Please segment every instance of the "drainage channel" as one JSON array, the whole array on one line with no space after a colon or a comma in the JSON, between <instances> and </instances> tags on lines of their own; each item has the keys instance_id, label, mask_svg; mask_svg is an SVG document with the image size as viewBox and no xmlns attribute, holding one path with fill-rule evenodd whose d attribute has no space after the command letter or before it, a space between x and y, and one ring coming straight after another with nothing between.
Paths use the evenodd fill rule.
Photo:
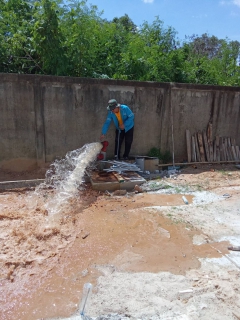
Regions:
<instances>
[{"instance_id":1,"label":"drainage channel","mask_svg":"<svg viewBox=\"0 0 240 320\"><path fill-rule=\"evenodd\" d=\"M26 188L35 187L44 182L44 179L35 179L31 180L24 180L10 181L6 181L0 182L0 191L11 190L11 189Z\"/></svg>"}]
</instances>

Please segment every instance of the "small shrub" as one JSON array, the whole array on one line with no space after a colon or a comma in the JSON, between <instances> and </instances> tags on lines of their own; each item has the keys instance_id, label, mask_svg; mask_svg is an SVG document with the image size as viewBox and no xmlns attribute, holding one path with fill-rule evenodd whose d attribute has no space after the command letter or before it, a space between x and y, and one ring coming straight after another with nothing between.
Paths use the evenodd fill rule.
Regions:
<instances>
[{"instance_id":1,"label":"small shrub","mask_svg":"<svg viewBox=\"0 0 240 320\"><path fill-rule=\"evenodd\" d=\"M153 147L153 149L152 147L148 153L148 156L151 157L156 157L160 159L161 158L161 154L160 149L159 149L155 147Z\"/></svg>"},{"instance_id":2,"label":"small shrub","mask_svg":"<svg viewBox=\"0 0 240 320\"><path fill-rule=\"evenodd\" d=\"M161 163L167 163L171 162L172 158L171 152L167 150L168 151L162 152L161 152L160 148L153 147L153 149L152 147L148 153L148 156L151 157L157 157Z\"/></svg>"},{"instance_id":3,"label":"small shrub","mask_svg":"<svg viewBox=\"0 0 240 320\"><path fill-rule=\"evenodd\" d=\"M170 152L171 151L164 151L166 152L162 153L162 162L165 163L170 163L172 160L172 156Z\"/></svg>"}]
</instances>

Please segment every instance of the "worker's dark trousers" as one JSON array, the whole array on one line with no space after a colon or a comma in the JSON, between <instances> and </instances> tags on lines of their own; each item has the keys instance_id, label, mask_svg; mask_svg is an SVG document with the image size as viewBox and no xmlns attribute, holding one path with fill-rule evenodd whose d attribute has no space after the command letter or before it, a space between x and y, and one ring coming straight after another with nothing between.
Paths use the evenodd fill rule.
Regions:
<instances>
[{"instance_id":1,"label":"worker's dark trousers","mask_svg":"<svg viewBox=\"0 0 240 320\"><path fill-rule=\"evenodd\" d=\"M123 155L123 158L127 158L129 155L133 139L133 137L134 127L132 128L126 132L124 131L126 130L120 130L120 132L117 128L116 132L115 141L115 157L116 155L118 159L120 159L121 151L121 146L124 139L125 137L125 151Z\"/></svg>"}]
</instances>

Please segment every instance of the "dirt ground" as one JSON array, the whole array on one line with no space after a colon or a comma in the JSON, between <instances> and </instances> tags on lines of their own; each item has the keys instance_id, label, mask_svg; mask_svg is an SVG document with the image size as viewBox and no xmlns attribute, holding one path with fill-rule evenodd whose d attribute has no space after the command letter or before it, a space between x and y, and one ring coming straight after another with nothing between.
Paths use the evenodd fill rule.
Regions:
<instances>
[{"instance_id":1,"label":"dirt ground","mask_svg":"<svg viewBox=\"0 0 240 320\"><path fill-rule=\"evenodd\" d=\"M94 317L103 314L114 313L121 314L130 319L240 319L240 252L227 250L230 245L240 245L240 170L233 165L200 165L196 167L189 166L182 168L180 173L169 178L149 181L142 186L143 193L129 192L122 196L92 190L89 184L84 185L78 196L65 206L60 215L48 216L44 206L54 193L51 189L40 194L32 190L3 191L0 195L0 320L27 320L71 317L76 313L81 296L84 283L91 282L94 287L87 314ZM43 178L45 170L18 174L19 179ZM16 174L9 172L0 172L1 181L16 179ZM189 201L187 205L183 200L183 195Z\"/></svg>"},{"instance_id":2,"label":"dirt ground","mask_svg":"<svg viewBox=\"0 0 240 320\"><path fill-rule=\"evenodd\" d=\"M31 170L16 172L17 171L13 172L14 171L0 169L0 182L7 181L29 180L34 179L44 179L45 177L46 170L47 170L49 166L46 166L46 168L40 168L32 170Z\"/></svg>"}]
</instances>

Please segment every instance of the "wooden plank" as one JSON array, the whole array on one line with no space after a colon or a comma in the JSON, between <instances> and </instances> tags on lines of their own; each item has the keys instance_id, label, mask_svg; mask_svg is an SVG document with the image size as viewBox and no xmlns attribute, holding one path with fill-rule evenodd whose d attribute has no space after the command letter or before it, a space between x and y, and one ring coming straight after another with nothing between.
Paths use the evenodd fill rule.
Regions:
<instances>
[{"instance_id":1,"label":"wooden plank","mask_svg":"<svg viewBox=\"0 0 240 320\"><path fill-rule=\"evenodd\" d=\"M231 146L234 160L238 160L237 157L235 149L235 148L232 144L232 148Z\"/></svg>"},{"instance_id":2,"label":"wooden plank","mask_svg":"<svg viewBox=\"0 0 240 320\"><path fill-rule=\"evenodd\" d=\"M188 165L197 164L195 165L202 164L209 164L209 162L195 162L188 163L184 162L186 163L175 163L176 166L181 166ZM238 163L238 161L219 161L220 164L229 163ZM172 163L167 163L169 164L160 164L157 166L162 167L172 166ZM210 163L214 164L214 162L210 162Z\"/></svg>"},{"instance_id":3,"label":"wooden plank","mask_svg":"<svg viewBox=\"0 0 240 320\"><path fill-rule=\"evenodd\" d=\"M191 135L189 130L186 130L186 138L187 148L187 152L188 162L191 162L191 158L192 154L191 149Z\"/></svg>"},{"instance_id":4,"label":"wooden plank","mask_svg":"<svg viewBox=\"0 0 240 320\"><path fill-rule=\"evenodd\" d=\"M229 148L231 152L231 155L232 159L230 160L236 160L235 157L236 156L235 147L233 143L233 140L235 139L229 138L230 143L230 147Z\"/></svg>"},{"instance_id":5,"label":"wooden plank","mask_svg":"<svg viewBox=\"0 0 240 320\"><path fill-rule=\"evenodd\" d=\"M220 160L220 152L219 147L216 147L216 162L219 162Z\"/></svg>"},{"instance_id":6,"label":"wooden plank","mask_svg":"<svg viewBox=\"0 0 240 320\"><path fill-rule=\"evenodd\" d=\"M226 139L225 138L224 149L225 147L226 159L229 161L233 160L231 158L231 154L229 152L228 140Z\"/></svg>"},{"instance_id":7,"label":"wooden plank","mask_svg":"<svg viewBox=\"0 0 240 320\"><path fill-rule=\"evenodd\" d=\"M228 156L228 160L234 160L234 158L232 152L231 145L231 141L229 137L228 136L225 140L225 144Z\"/></svg>"},{"instance_id":8,"label":"wooden plank","mask_svg":"<svg viewBox=\"0 0 240 320\"><path fill-rule=\"evenodd\" d=\"M230 161L231 160L228 150L228 141L226 137L224 140L224 148L226 155L226 160Z\"/></svg>"},{"instance_id":9,"label":"wooden plank","mask_svg":"<svg viewBox=\"0 0 240 320\"><path fill-rule=\"evenodd\" d=\"M195 144L196 154L196 159L199 163L201 161L199 147L198 143L197 134L194 135L195 140Z\"/></svg>"},{"instance_id":10,"label":"wooden plank","mask_svg":"<svg viewBox=\"0 0 240 320\"><path fill-rule=\"evenodd\" d=\"M229 149L228 150L230 158L229 160L235 160L233 151L231 146L227 148Z\"/></svg>"},{"instance_id":11,"label":"wooden plank","mask_svg":"<svg viewBox=\"0 0 240 320\"><path fill-rule=\"evenodd\" d=\"M229 147L231 147L231 139L229 137L225 139L227 139L228 148Z\"/></svg>"},{"instance_id":12,"label":"wooden plank","mask_svg":"<svg viewBox=\"0 0 240 320\"><path fill-rule=\"evenodd\" d=\"M195 162L196 162L196 154L195 143L195 139L193 135L191 138L192 146L192 150L191 148L192 154L192 161Z\"/></svg>"},{"instance_id":13,"label":"wooden plank","mask_svg":"<svg viewBox=\"0 0 240 320\"><path fill-rule=\"evenodd\" d=\"M215 163L216 159L216 138L213 142L213 160Z\"/></svg>"},{"instance_id":14,"label":"wooden plank","mask_svg":"<svg viewBox=\"0 0 240 320\"><path fill-rule=\"evenodd\" d=\"M226 160L224 156L223 143L223 139L221 136L219 139L219 143L220 157L220 161L222 161Z\"/></svg>"},{"instance_id":15,"label":"wooden plank","mask_svg":"<svg viewBox=\"0 0 240 320\"><path fill-rule=\"evenodd\" d=\"M209 158L212 163L213 160L213 145L212 130L212 122L209 122L207 130L208 148L209 146Z\"/></svg>"},{"instance_id":16,"label":"wooden plank","mask_svg":"<svg viewBox=\"0 0 240 320\"><path fill-rule=\"evenodd\" d=\"M216 161L220 161L220 152L219 147L220 141L219 140L219 136L216 136Z\"/></svg>"},{"instance_id":17,"label":"wooden plank","mask_svg":"<svg viewBox=\"0 0 240 320\"><path fill-rule=\"evenodd\" d=\"M239 146L234 147L236 148L236 151L237 159L240 160L239 147Z\"/></svg>"},{"instance_id":18,"label":"wooden plank","mask_svg":"<svg viewBox=\"0 0 240 320\"><path fill-rule=\"evenodd\" d=\"M213 141L212 134L212 122L209 122L207 130L207 135L208 141L209 143Z\"/></svg>"},{"instance_id":19,"label":"wooden plank","mask_svg":"<svg viewBox=\"0 0 240 320\"><path fill-rule=\"evenodd\" d=\"M231 138L228 138L228 150L230 158L229 160L235 160L232 148Z\"/></svg>"},{"instance_id":20,"label":"wooden plank","mask_svg":"<svg viewBox=\"0 0 240 320\"><path fill-rule=\"evenodd\" d=\"M200 132L197 133L199 148L200 156L200 160L201 162L205 162L206 161L205 154L204 150L203 143L202 133Z\"/></svg>"},{"instance_id":21,"label":"wooden plank","mask_svg":"<svg viewBox=\"0 0 240 320\"><path fill-rule=\"evenodd\" d=\"M113 172L113 174L120 183L125 181L123 177L118 173L117 172Z\"/></svg>"},{"instance_id":22,"label":"wooden plank","mask_svg":"<svg viewBox=\"0 0 240 320\"><path fill-rule=\"evenodd\" d=\"M209 157L211 162L213 162L213 144L211 140L209 143Z\"/></svg>"},{"instance_id":23,"label":"wooden plank","mask_svg":"<svg viewBox=\"0 0 240 320\"><path fill-rule=\"evenodd\" d=\"M207 139L207 135L205 131L202 132L204 145L206 157L207 162L208 161L210 161L209 151Z\"/></svg>"},{"instance_id":24,"label":"wooden plank","mask_svg":"<svg viewBox=\"0 0 240 320\"><path fill-rule=\"evenodd\" d=\"M225 161L229 160L228 157L228 153L226 149L226 146L225 139L223 136L222 144L223 146L224 160L227 160Z\"/></svg>"}]
</instances>

